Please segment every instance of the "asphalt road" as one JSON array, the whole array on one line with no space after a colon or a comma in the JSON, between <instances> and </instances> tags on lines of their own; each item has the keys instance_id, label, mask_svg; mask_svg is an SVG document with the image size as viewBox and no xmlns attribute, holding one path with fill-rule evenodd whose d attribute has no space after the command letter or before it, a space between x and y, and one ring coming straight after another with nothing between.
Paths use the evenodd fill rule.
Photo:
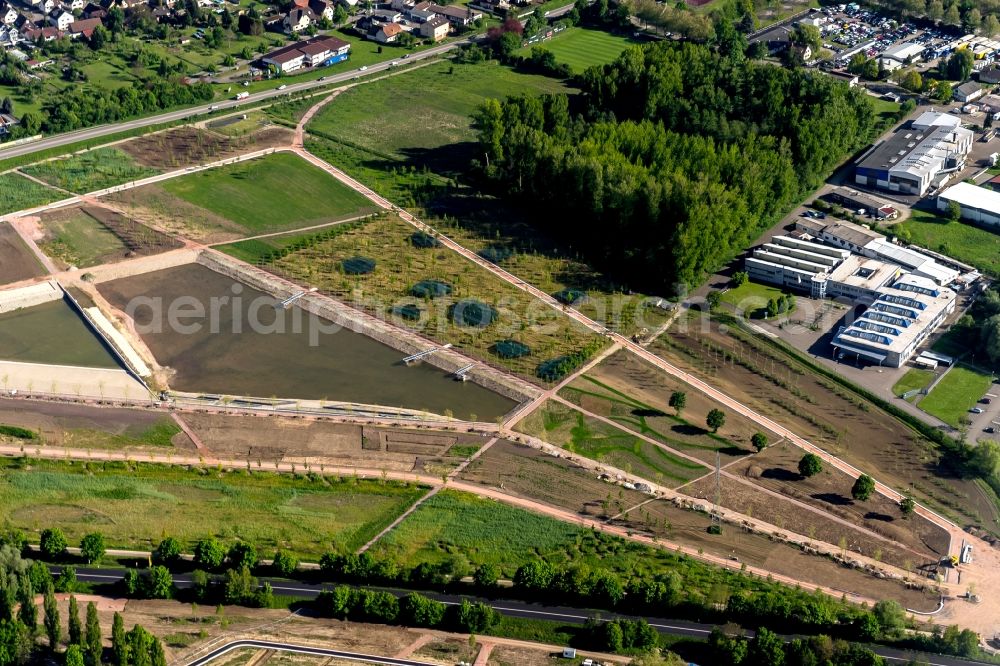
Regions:
<instances>
[{"instance_id":1,"label":"asphalt road","mask_svg":"<svg viewBox=\"0 0 1000 666\"><path fill-rule=\"evenodd\" d=\"M1 160L134 129L180 120L218 110L235 110L246 105L256 105L263 101L324 86L349 81L362 74L358 68L327 76L322 81L316 80L289 84L282 90L275 89L254 93L244 100L237 101L233 99L209 103L113 124L102 125L56 135L33 142L0 150ZM470 38L432 47L423 51L410 53L407 59L400 58L368 66L363 72L365 76L391 69L397 66L435 57L469 43Z\"/></svg>"},{"instance_id":2,"label":"asphalt road","mask_svg":"<svg viewBox=\"0 0 1000 666\"><path fill-rule=\"evenodd\" d=\"M337 650L266 641L252 640L239 640L222 646L204 656L189 662L186 666L202 666L236 649L249 648L263 649L315 656L322 656L382 665L395 666L434 666L426 662L348 652Z\"/></svg>"},{"instance_id":3,"label":"asphalt road","mask_svg":"<svg viewBox=\"0 0 1000 666\"><path fill-rule=\"evenodd\" d=\"M594 613L582 609L535 604L512 600L494 600L421 591L424 596L448 605L458 605L465 599L487 603L501 614L512 617L561 622L574 625L584 624ZM872 649L890 663L907 663L916 657L931 666L988 666L985 662L971 661L955 657L914 652L875 645ZM716 625L651 617L642 617L659 632L673 636L705 640ZM315 598L321 591L330 587L326 584L313 584L277 578L261 577L258 581L270 583L275 594L304 598ZM105 569L77 568L76 573L78 581L99 584L115 583L123 579L124 569ZM358 659L362 657L375 663L408 666L423 666L420 662L363 656L347 657L348 653L334 651L310 653ZM192 584L191 575L179 574L173 577L174 585L180 589L190 588ZM640 617L605 612L599 613L603 620L624 619L636 619ZM413 591L395 588L373 587L402 597ZM188 665L208 664L209 655ZM229 649L236 649L229 644L212 655L218 656ZM58 575L61 567L51 567L53 574ZM298 647L290 644L287 649L295 651Z\"/></svg>"}]
</instances>

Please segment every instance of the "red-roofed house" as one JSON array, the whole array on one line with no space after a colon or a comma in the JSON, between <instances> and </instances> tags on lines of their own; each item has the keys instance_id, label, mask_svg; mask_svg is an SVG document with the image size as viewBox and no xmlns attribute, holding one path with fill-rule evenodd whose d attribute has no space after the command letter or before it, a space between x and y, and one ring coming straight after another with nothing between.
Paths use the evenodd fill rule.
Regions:
<instances>
[{"instance_id":1,"label":"red-roofed house","mask_svg":"<svg viewBox=\"0 0 1000 666\"><path fill-rule=\"evenodd\" d=\"M97 27L102 25L102 20L99 18L91 18L89 19L77 20L70 25L69 30L70 37L75 38L83 37L89 39Z\"/></svg>"}]
</instances>

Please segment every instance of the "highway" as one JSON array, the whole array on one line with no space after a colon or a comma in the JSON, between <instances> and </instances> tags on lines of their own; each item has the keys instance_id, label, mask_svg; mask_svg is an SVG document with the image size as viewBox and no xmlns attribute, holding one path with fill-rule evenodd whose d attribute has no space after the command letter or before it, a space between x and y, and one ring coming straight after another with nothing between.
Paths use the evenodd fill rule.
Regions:
<instances>
[{"instance_id":1,"label":"highway","mask_svg":"<svg viewBox=\"0 0 1000 666\"><path fill-rule=\"evenodd\" d=\"M448 605L458 605L464 599L486 603L502 615L519 618L561 622L573 625L581 625L599 612L576 608L536 604L514 600L499 600L460 595L421 591L422 595ZM644 619L660 633L704 641L717 625L645 616L636 616L600 611L601 620L628 619ZM931 666L988 666L986 662L972 661L955 657L916 652L880 646L871 646L874 651L891 663L907 663L916 657ZM270 583L275 594L308 599L316 598L322 590L331 588L331 584L314 584L278 578L260 577L259 583ZM125 569L77 568L76 573L78 581L96 584L113 584L122 580ZM309 653L358 660L367 660L373 663L403 666L424 666L419 662L361 655L345 656L352 653L328 652L315 652ZM239 646L229 644L189 664L193 666L203 664ZM187 589L193 586L191 575L178 573L172 578L177 589ZM368 588L387 591L399 597L415 591L389 587L364 586ZM302 649L315 650L288 643L286 648L270 647L266 649L286 649L293 652ZM61 572L61 567L49 567L55 577ZM787 641L793 636L785 636Z\"/></svg>"},{"instance_id":2,"label":"highway","mask_svg":"<svg viewBox=\"0 0 1000 666\"><path fill-rule=\"evenodd\" d=\"M316 80L288 84L282 90L274 89L251 94L248 98L237 101L233 99L212 102L197 106L187 107L150 116L82 129L67 133L54 135L40 140L0 150L0 160L24 155L39 151L122 132L181 120L213 111L234 110L276 98L349 81L360 75L366 76L418 61L436 57L469 43L471 39L463 39L416 52L411 52L405 60L401 56L393 60L367 66L363 73L357 68L324 77L322 81ZM234 89L240 88L234 84Z\"/></svg>"}]
</instances>

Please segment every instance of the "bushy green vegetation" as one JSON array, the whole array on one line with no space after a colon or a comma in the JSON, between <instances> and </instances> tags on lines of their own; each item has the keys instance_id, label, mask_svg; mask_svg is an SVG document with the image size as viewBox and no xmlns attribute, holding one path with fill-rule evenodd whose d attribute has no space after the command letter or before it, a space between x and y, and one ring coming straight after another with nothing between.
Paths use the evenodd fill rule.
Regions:
<instances>
[{"instance_id":1,"label":"bushy green vegetation","mask_svg":"<svg viewBox=\"0 0 1000 666\"><path fill-rule=\"evenodd\" d=\"M960 427L962 420L968 416L968 412L989 389L992 383L992 376L970 367L958 366L952 368L920 403L921 409L956 427Z\"/></svg>"},{"instance_id":2,"label":"bushy green vegetation","mask_svg":"<svg viewBox=\"0 0 1000 666\"><path fill-rule=\"evenodd\" d=\"M0 175L0 215L35 207L56 201L65 197L62 193L31 180L17 173L8 173Z\"/></svg>"},{"instance_id":3,"label":"bushy green vegetation","mask_svg":"<svg viewBox=\"0 0 1000 666\"><path fill-rule=\"evenodd\" d=\"M27 530L59 526L73 543L89 532L102 531L109 547L150 548L169 533L189 548L195 539L211 534L230 544L238 539L267 549L282 548L296 554L316 556L334 544L349 550L358 548L398 515L423 492L420 488L398 484L275 475L265 471L224 473L217 470L190 471L154 465L84 464L32 461L32 470L22 469L23 461L6 461L0 469L0 521ZM167 438L171 429L162 426L150 436Z\"/></svg>"},{"instance_id":4,"label":"bushy green vegetation","mask_svg":"<svg viewBox=\"0 0 1000 666\"><path fill-rule=\"evenodd\" d=\"M465 567L490 563L498 566L510 576L518 566L537 556L563 561L576 546L583 532L580 528L518 509L499 502L451 491L443 491L431 498L374 546L372 553L393 559L403 565L412 566L422 563L438 564L449 559L459 559Z\"/></svg>"},{"instance_id":5,"label":"bushy green vegetation","mask_svg":"<svg viewBox=\"0 0 1000 666\"><path fill-rule=\"evenodd\" d=\"M582 118L616 118L615 122L574 119L564 95L487 101L477 114L481 153L489 154L489 166L482 159L479 170L494 183L496 191L530 205L536 223L555 234L569 236L597 263L641 284L674 291L677 284L697 284L707 272L716 270L782 216L797 199L816 187L847 153L869 141L878 124L866 95L806 69L786 69L725 56L706 47L690 44L659 43L630 49L611 65L587 70L579 79L586 96ZM703 90L717 90L718 95L702 95Z\"/></svg>"},{"instance_id":6,"label":"bushy green vegetation","mask_svg":"<svg viewBox=\"0 0 1000 666\"><path fill-rule=\"evenodd\" d=\"M43 162L23 168L23 172L53 185L74 193L87 193L136 180L157 174L159 170L137 164L131 156L116 148L106 147L75 154L65 158Z\"/></svg>"},{"instance_id":7,"label":"bushy green vegetation","mask_svg":"<svg viewBox=\"0 0 1000 666\"><path fill-rule=\"evenodd\" d=\"M368 214L374 211L374 206L368 200L293 153L279 152L265 157L184 176L164 182L161 186L172 194L243 226L250 233L263 233L327 223L349 217Z\"/></svg>"},{"instance_id":8,"label":"bushy green vegetation","mask_svg":"<svg viewBox=\"0 0 1000 666\"><path fill-rule=\"evenodd\" d=\"M34 440L39 438L38 433L32 430L20 427L3 424L0 424L0 436L12 437L14 438L28 440Z\"/></svg>"}]
</instances>

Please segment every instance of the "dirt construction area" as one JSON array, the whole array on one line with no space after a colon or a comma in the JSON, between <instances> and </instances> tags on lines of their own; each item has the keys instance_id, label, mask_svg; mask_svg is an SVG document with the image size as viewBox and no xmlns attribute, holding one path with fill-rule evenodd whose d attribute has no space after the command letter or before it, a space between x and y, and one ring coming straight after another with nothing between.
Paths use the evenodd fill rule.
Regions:
<instances>
[{"instance_id":1,"label":"dirt construction area","mask_svg":"<svg viewBox=\"0 0 1000 666\"><path fill-rule=\"evenodd\" d=\"M307 460L314 466L329 465L367 467L400 471L430 471L439 468L452 468L464 457L461 447L480 447L485 441L483 437L469 434L398 428L384 428L271 416L234 416L199 413L185 413L181 417L206 447L219 456L237 456L252 461L282 461Z\"/></svg>"},{"instance_id":2,"label":"dirt construction area","mask_svg":"<svg viewBox=\"0 0 1000 666\"><path fill-rule=\"evenodd\" d=\"M181 449L194 450L194 444L173 423L169 416L161 412L145 410L90 406L79 404L7 399L0 399L0 424L11 425L29 429L39 434L40 445L88 448L118 448L124 446L141 446L170 444Z\"/></svg>"},{"instance_id":3,"label":"dirt construction area","mask_svg":"<svg viewBox=\"0 0 1000 666\"><path fill-rule=\"evenodd\" d=\"M933 445L907 426L863 398L818 374L789 355L738 329L721 331L716 321L706 324L681 318L674 327L651 345L650 350L683 369L709 382L735 399L792 430L817 445L897 489L913 491L915 498L963 525L974 523L996 529L997 509L973 482L957 479L939 466L939 454Z\"/></svg>"},{"instance_id":4,"label":"dirt construction area","mask_svg":"<svg viewBox=\"0 0 1000 666\"><path fill-rule=\"evenodd\" d=\"M18 234L8 222L0 222L0 284L7 284L40 276L45 274L43 267Z\"/></svg>"}]
</instances>

